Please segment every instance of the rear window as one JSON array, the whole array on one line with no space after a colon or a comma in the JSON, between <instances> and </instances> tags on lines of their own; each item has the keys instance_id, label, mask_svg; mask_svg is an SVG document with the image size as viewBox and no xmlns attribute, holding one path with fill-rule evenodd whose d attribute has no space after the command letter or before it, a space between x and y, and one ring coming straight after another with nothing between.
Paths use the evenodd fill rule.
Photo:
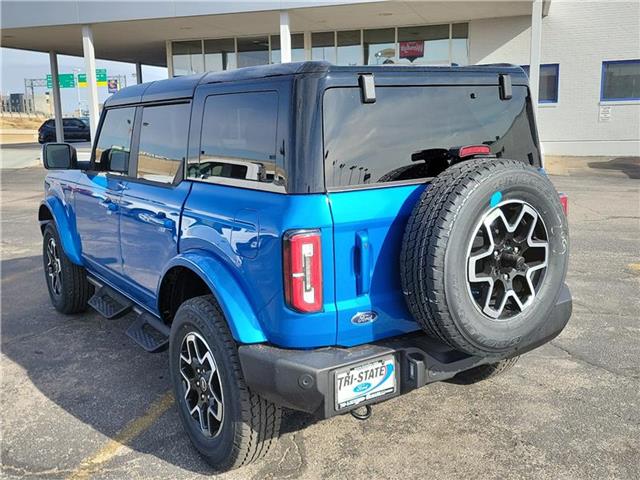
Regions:
<instances>
[{"instance_id":1,"label":"rear window","mask_svg":"<svg viewBox=\"0 0 640 480\"><path fill-rule=\"evenodd\" d=\"M534 165L540 165L539 152L529 120L526 101L527 89L523 86L514 86L512 99L504 101L500 100L498 86L472 86L446 87L376 87L376 103L362 104L360 88L331 88L324 93L323 112L326 188L340 188L428 178L439 171L432 166L441 160L445 150L466 145L489 144L492 153L498 156L522 161Z\"/></svg>"}]
</instances>

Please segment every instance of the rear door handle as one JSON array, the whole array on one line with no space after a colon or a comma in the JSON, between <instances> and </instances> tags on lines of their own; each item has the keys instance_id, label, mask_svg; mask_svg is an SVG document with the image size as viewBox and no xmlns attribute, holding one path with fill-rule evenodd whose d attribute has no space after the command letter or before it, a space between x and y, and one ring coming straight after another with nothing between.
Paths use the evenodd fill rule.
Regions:
<instances>
[{"instance_id":1,"label":"rear door handle","mask_svg":"<svg viewBox=\"0 0 640 480\"><path fill-rule=\"evenodd\" d=\"M356 233L356 257L355 261L356 273L356 279L357 295L369 294L371 277L371 247L367 231L360 231Z\"/></svg>"}]
</instances>

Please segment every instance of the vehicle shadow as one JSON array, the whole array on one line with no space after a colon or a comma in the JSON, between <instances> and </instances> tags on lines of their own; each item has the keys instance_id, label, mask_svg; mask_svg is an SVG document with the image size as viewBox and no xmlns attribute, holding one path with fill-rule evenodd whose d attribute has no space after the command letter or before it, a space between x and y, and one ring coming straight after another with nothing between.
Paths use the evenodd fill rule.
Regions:
<instances>
[{"instance_id":1,"label":"vehicle shadow","mask_svg":"<svg viewBox=\"0 0 640 480\"><path fill-rule=\"evenodd\" d=\"M134 318L132 314L116 320L107 320L90 310L82 314L67 316L59 314L50 304L42 271L42 261L39 255L21 258L0 261L2 276L2 332L1 345L4 355L21 367L34 387L53 403L43 407L54 412L60 408L97 432L113 439L129 424L146 415L151 405L171 390L167 353L147 354L130 340L124 332ZM181 425L175 403L149 428L126 445L135 451L156 456L163 461L194 473L209 474L214 473L191 445ZM303 429L317 421L313 417L299 412L285 411L281 432L282 436ZM48 418L49 425L39 427L55 428L62 432L70 430L67 416L57 414ZM20 414L19 397L14 406L8 405L3 415ZM17 387L19 395L29 396L31 385ZM39 428L27 415L23 420L36 432ZM269 468L274 456L269 456L261 466Z\"/></svg>"},{"instance_id":2,"label":"vehicle shadow","mask_svg":"<svg viewBox=\"0 0 640 480\"><path fill-rule=\"evenodd\" d=\"M640 179L640 157L617 157L608 161L598 162L589 162L588 166L593 169L610 170L614 170L622 172L632 179Z\"/></svg>"}]
</instances>

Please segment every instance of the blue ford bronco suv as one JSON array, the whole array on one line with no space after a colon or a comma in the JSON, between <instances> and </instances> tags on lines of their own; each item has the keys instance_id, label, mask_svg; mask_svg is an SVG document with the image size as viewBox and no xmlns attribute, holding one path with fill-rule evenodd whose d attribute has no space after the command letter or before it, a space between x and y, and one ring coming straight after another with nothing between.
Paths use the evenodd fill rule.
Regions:
<instances>
[{"instance_id":1,"label":"blue ford bronco suv","mask_svg":"<svg viewBox=\"0 0 640 480\"><path fill-rule=\"evenodd\" d=\"M568 231L563 200L545 176L526 75L520 67L505 65L458 67L340 67L319 61L248 68L165 80L125 88L106 100L89 162L79 161L72 145L51 143L44 146L45 196L38 213L43 235L44 269L51 301L58 311L72 315L90 306L109 319L136 312L126 334L146 350L155 353L168 347L173 388L181 419L193 444L218 471L239 467L264 456L278 436L283 406L325 418L348 412L366 418L375 404L436 381L474 382L496 375L514 364L518 357L557 336L569 320L573 301L564 283L568 261Z\"/></svg>"}]
</instances>

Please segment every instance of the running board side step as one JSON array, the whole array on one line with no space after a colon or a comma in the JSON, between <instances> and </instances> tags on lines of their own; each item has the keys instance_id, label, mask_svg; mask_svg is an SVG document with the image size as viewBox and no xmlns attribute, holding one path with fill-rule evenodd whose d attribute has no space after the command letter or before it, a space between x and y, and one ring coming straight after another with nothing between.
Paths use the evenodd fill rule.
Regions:
<instances>
[{"instance_id":1,"label":"running board side step","mask_svg":"<svg viewBox=\"0 0 640 480\"><path fill-rule=\"evenodd\" d=\"M104 317L108 319L116 319L128 313L133 307L133 303L128 299L111 288L107 286L100 286L96 291L94 295L89 299L88 304Z\"/></svg>"},{"instance_id":2,"label":"running board side step","mask_svg":"<svg viewBox=\"0 0 640 480\"><path fill-rule=\"evenodd\" d=\"M166 350L169 344L170 327L165 324L159 319L152 315L146 312L141 312L127 330L126 334L136 343L149 353L156 353Z\"/></svg>"}]
</instances>

